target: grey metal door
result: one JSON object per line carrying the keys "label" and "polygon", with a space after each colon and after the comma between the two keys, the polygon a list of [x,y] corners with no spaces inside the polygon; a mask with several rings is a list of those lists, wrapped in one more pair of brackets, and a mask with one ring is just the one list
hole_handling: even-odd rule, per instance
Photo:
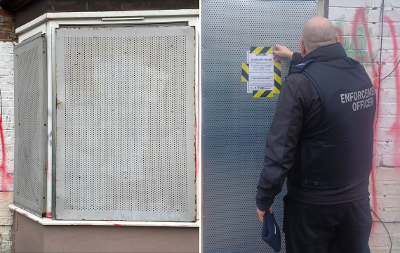
{"label": "grey metal door", "polygon": [[187,221],[195,221],[195,137],[194,78],[195,46],[194,27],[164,27],[60,28],[56,31],[57,116],[56,187],[56,219],[83,220]]}
{"label": "grey metal door", "polygon": [[17,45],[14,50],[14,72],[15,80],[14,84],[15,124],[15,155],[14,178],[14,204],[28,210],[41,217],[45,211],[46,165],[46,145],[47,129],[46,125],[47,113],[47,100],[46,41],[44,35],[39,34]]}
{"label": "grey metal door", "polygon": [[[299,41],[301,30],[306,21],[317,15],[317,1],[277,1],[255,0],[238,1],[224,0],[203,0],[202,5],[202,88],[203,98],[202,113],[203,125],[202,134],[203,192],[203,242],[204,252],[220,253],[225,252],[274,252],[261,240],[261,226],[256,213],[255,194],[264,156],[266,136],[273,117],[278,95],[274,94],[273,98],[267,97],[255,98],[246,91],[246,83],[241,82],[241,64],[246,62],[246,56],[251,47],[272,46],[279,44],[288,46],[292,50],[299,50]],[[276,199],[274,206],[275,215],[282,230],[283,207],[282,197],[285,193],[285,189]],[[287,75],[289,62],[285,60],[282,64],[282,80]],[[285,252],[284,242],[282,251]]]}

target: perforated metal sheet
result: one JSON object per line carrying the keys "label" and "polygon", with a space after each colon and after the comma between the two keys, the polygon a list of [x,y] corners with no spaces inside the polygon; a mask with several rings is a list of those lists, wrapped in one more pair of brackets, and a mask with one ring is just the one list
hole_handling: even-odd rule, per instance
{"label": "perforated metal sheet", "polygon": [[194,27],[126,27],[124,28],[59,28],[56,33],[57,91],[57,192],[56,215],[57,219],[167,221],[191,221],[195,219],[195,148],[194,77]]}
{"label": "perforated metal sheet", "polygon": [[15,146],[14,185],[14,203],[28,208],[36,214],[41,215],[44,211],[44,196],[46,168],[45,165],[45,140],[47,131],[45,125],[45,112],[47,97],[45,85],[46,85],[46,47],[44,35],[37,38],[29,42],[16,47],[14,51],[14,70],[15,80],[14,84],[15,98]]}
{"label": "perforated metal sheet", "polygon": [[[299,40],[302,28],[306,21],[316,15],[317,5],[316,1],[274,1],[248,0],[244,1],[216,0],[202,1],[202,78],[203,106],[202,154],[203,168],[203,238],[204,252],[274,252],[261,240],[261,226],[256,213],[255,194],[264,156],[266,136],[273,117],[277,99],[277,94],[272,98],[253,98],[251,94],[246,94],[246,84],[241,82],[241,63],[246,61],[246,52],[253,46],[273,46],[277,44],[284,45],[293,50],[299,51]],[[285,189],[276,199],[274,206],[275,215],[282,230],[283,210],[282,198],[286,190]],[[287,76],[289,62],[285,60],[282,64],[282,75],[283,79]],[[286,252],[282,239],[282,252]]]}

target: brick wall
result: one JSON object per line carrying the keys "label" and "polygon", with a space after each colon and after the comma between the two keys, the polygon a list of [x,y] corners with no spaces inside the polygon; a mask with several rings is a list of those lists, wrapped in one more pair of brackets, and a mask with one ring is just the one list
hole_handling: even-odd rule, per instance
{"label": "brick wall", "polygon": [[[391,243],[388,233],[379,219],[383,221],[389,232],[392,242],[392,252],[400,252],[400,194],[400,66],[395,69],[396,65],[400,59],[400,1],[396,0],[384,0],[383,23],[382,22],[382,0],[329,0],[329,18],[334,24],[342,42],[349,56],[358,60],[363,63],[374,84],[376,90],[379,95],[378,113],[374,139],[374,164],[370,179],[371,207],[377,216],[373,215],[374,224],[370,239],[370,245],[373,252],[379,253],[390,252]],[[393,71],[392,75],[385,77]]]}
{"label": "brick wall", "polygon": [[13,49],[16,37],[14,23],[14,17],[12,12],[3,10],[0,7],[0,111],[1,115],[0,134],[0,191],[13,191],[13,175],[14,147],[13,149],[14,141],[14,102],[13,97],[14,89],[13,82],[14,84],[13,55]]}
{"label": "brick wall", "polygon": [[13,191],[13,179],[14,157],[14,98],[14,88],[13,52],[14,42],[10,41],[0,41],[0,112],[1,116],[0,133],[0,191]]}
{"label": "brick wall", "polygon": [[3,41],[12,41],[16,39],[15,30],[15,19],[13,14],[11,11],[7,11],[0,8],[0,40]]}
{"label": "brick wall", "polygon": [[11,246],[11,236],[12,214],[8,208],[13,199],[13,186],[14,136],[14,104],[13,95],[14,91],[13,62],[13,49],[16,37],[14,23],[14,16],[12,12],[0,9],[0,103],[1,107],[0,111],[1,115],[0,130],[0,201],[0,253],[5,252],[10,252]]}

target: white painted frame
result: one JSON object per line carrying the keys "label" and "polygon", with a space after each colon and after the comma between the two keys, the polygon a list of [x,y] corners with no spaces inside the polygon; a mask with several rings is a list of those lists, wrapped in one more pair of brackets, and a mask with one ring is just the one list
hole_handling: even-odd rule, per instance
{"label": "white painted frame", "polygon": [[[76,12],[54,13],[46,13],[31,21],[17,28],[18,41],[21,42],[26,39],[39,32],[46,33],[47,46],[48,100],[48,115],[47,120],[48,132],[47,157],[49,165],[53,165],[53,149],[52,145],[53,123],[53,80],[54,70],[53,66],[54,58],[54,51],[52,47],[53,40],[55,35],[54,30],[62,25],[94,25],[117,24],[142,24],[161,23],[188,22],[188,26],[194,26],[196,36],[195,61],[195,84],[196,120],[197,124],[196,135],[196,188],[197,218],[195,222],[177,222],[182,226],[192,226],[199,227],[202,212],[201,209],[202,198],[201,163],[201,114],[202,110],[201,106],[200,67],[200,60],[199,62],[201,47],[199,13],[199,9],[183,9],[179,10],[134,11],[91,12]],[[47,191],[46,214],[47,218],[52,217],[52,204],[53,200],[52,191],[52,170],[48,167],[47,184]],[[174,222],[128,222],[129,226],[137,226],[136,223],[142,226],[176,226]],[[102,21],[102,18],[114,18],[117,17],[144,17],[144,19],[115,21]],[[85,225],[101,225],[94,221],[86,221]],[[66,224],[59,221],[53,221],[59,225],[74,225],[72,224]],[[41,224],[46,225],[46,223]]]}

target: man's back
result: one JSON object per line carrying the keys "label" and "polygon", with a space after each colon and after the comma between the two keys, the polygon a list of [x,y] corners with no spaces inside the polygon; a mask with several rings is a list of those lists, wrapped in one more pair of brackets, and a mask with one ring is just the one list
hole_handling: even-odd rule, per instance
{"label": "man's back", "polygon": [[309,93],[304,93],[305,100],[317,100],[319,103],[304,104],[305,118],[312,117],[313,124],[303,125],[297,148],[299,153],[295,163],[288,176],[288,184],[289,194],[298,201],[313,204],[335,204],[348,202],[368,197],[368,179],[372,166],[372,151],[373,123],[375,112],[375,92],[371,82],[363,67],[358,62],[346,57],[340,43],[317,49],[308,55],[304,60],[309,63],[299,68],[294,67],[294,73],[289,78],[305,75],[307,79],[303,81],[302,86],[313,84],[315,89],[309,88]]}

